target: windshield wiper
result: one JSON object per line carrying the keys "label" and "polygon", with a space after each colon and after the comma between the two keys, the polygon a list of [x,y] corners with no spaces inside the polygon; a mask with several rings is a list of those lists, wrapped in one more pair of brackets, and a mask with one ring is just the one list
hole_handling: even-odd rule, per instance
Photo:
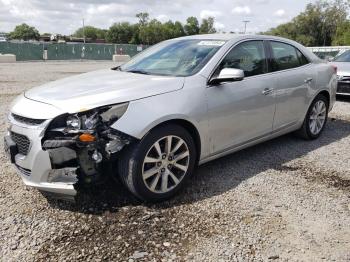
{"label": "windshield wiper", "polygon": [[128,70],[130,71],[125,71],[127,72],[141,74],[149,75],[151,73],[141,70]]}
{"label": "windshield wiper", "polygon": [[110,69],[112,70],[119,71],[123,71],[121,69],[121,66],[117,66],[112,68]]}

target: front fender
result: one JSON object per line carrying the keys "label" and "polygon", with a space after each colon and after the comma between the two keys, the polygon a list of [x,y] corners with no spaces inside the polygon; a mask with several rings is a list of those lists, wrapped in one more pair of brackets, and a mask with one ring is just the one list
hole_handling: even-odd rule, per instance
{"label": "front fender", "polygon": [[[152,129],[162,123],[172,120],[185,120],[192,124],[197,130],[201,138],[201,156],[205,156],[208,152],[208,131],[207,108],[205,96],[205,92],[197,92],[195,96],[190,92],[195,92],[195,89],[190,88],[186,90],[183,89],[175,92],[154,96],[138,100],[131,101],[127,110],[123,116],[115,123],[111,127],[124,133],[139,139],[141,139]],[[196,96],[196,100],[192,98]]]}

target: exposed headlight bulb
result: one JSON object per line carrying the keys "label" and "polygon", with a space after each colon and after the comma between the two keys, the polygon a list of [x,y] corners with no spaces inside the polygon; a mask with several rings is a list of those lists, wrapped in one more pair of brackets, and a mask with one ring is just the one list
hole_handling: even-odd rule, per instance
{"label": "exposed headlight bulb", "polygon": [[67,117],[66,123],[67,127],[74,129],[80,129],[81,127],[81,121],[79,117],[75,115],[71,115]]}
{"label": "exposed headlight bulb", "polygon": [[99,153],[96,149],[91,156],[92,158],[96,163],[100,163],[101,162],[103,158],[101,153]]}
{"label": "exposed headlight bulb", "polygon": [[93,129],[97,123],[98,121],[98,115],[99,114],[95,113],[89,117],[86,118],[84,122],[86,128],[89,129]]}

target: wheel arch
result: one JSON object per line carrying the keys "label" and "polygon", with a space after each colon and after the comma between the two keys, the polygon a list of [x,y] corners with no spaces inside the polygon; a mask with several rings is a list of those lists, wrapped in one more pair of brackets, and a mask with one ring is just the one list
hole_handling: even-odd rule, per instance
{"label": "wheel arch", "polygon": [[314,98],[313,101],[318,95],[322,95],[326,97],[328,102],[329,107],[330,105],[330,101],[331,97],[330,99],[330,94],[328,90],[322,90],[318,93],[317,94]]}
{"label": "wheel arch", "polygon": [[165,126],[169,124],[174,124],[178,125],[182,127],[187,131],[188,131],[191,136],[192,137],[196,147],[197,155],[196,163],[198,163],[199,160],[201,155],[202,145],[202,141],[198,130],[196,126],[191,122],[187,120],[179,118],[175,118],[177,119],[170,119],[159,123],[151,128],[147,133],[154,129],[159,127],[161,126]]}
{"label": "wheel arch", "polygon": [[303,118],[300,120],[300,124],[302,124],[305,119],[306,116],[313,102],[319,94],[320,95],[324,95],[327,99],[329,107],[330,105],[331,99],[329,91],[325,89],[324,89],[322,90],[321,90],[315,94],[312,98],[313,99],[310,99],[307,109],[304,115],[303,114]]}
{"label": "wheel arch", "polygon": [[[316,98],[318,95],[322,95],[326,97],[329,104],[330,106],[330,99],[331,99],[329,91],[325,89],[323,89],[316,93],[315,94],[312,98],[311,100],[310,98],[309,104],[307,109],[308,111],[313,102]],[[306,116],[307,112],[307,110],[305,114],[304,118]]]}

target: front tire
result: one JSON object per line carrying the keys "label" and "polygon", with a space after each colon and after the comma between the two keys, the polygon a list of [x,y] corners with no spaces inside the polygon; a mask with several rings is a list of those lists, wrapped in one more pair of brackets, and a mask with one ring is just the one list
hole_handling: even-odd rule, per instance
{"label": "front tire", "polygon": [[327,98],[324,95],[320,94],[314,99],[308,111],[302,126],[300,130],[297,131],[297,134],[301,137],[308,140],[312,140],[316,139],[320,136],[324,129],[326,125],[328,118],[329,103]]}
{"label": "front tire", "polygon": [[196,161],[196,148],[193,139],[186,129],[178,125],[170,124],[161,126],[151,131],[139,142],[126,148],[118,162],[118,168],[119,176],[130,192],[143,201],[152,202],[157,202],[166,200],[172,197],[181,189],[188,178],[192,175]]}

